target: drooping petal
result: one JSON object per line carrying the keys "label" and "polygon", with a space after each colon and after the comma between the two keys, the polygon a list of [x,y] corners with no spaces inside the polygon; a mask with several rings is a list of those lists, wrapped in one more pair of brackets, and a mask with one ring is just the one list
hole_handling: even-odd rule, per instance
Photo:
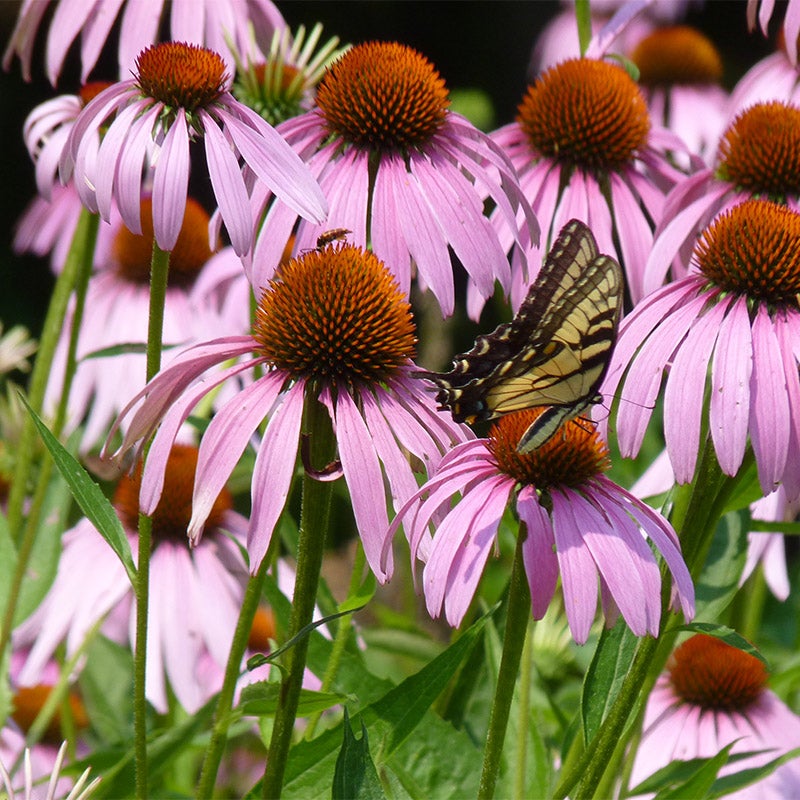
{"label": "drooping petal", "polygon": [[753,365],[753,353],[750,322],[746,298],[740,296],[731,305],[720,325],[712,363],[710,409],[710,431],[720,467],[725,474],[732,476],[737,473],[742,463],[746,447],[750,414],[750,384]]}
{"label": "drooping petal", "polygon": [[154,237],[160,249],[170,251],[174,248],[183,225],[187,200],[190,163],[189,148],[189,139],[185,111],[179,108],[162,144],[154,170],[152,197],[152,206]]}
{"label": "drooping petal", "polygon": [[516,506],[520,519],[527,526],[527,537],[523,544],[523,560],[531,594],[532,617],[537,620],[543,618],[547,611],[556,589],[559,572],[558,560],[553,548],[555,544],[551,520],[545,509],[540,505],[534,489],[530,486],[524,486],[519,493]]}
{"label": "drooping petal", "polygon": [[301,381],[292,386],[286,394],[280,407],[269,423],[257,455],[251,483],[252,506],[247,541],[251,575],[257,571],[267,551],[274,528],[285,506],[293,477],[302,417],[305,383]]}

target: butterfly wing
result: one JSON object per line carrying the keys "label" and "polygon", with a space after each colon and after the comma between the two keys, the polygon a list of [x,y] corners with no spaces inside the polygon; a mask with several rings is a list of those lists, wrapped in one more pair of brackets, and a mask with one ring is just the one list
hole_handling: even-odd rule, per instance
{"label": "butterfly wing", "polygon": [[512,321],[499,326],[491,334],[478,337],[472,350],[457,357],[450,373],[428,375],[440,388],[437,399],[441,406],[450,408],[456,420],[473,422],[492,418],[521,409],[540,406],[559,407],[542,415],[523,438],[533,442],[528,449],[534,449],[553,433],[565,419],[579,414],[599,398],[597,391],[604,375],[615,337],[623,293],[623,278],[618,264],[611,257],[599,255],[593,235],[584,223],[573,219],[561,231],[526,299]]}

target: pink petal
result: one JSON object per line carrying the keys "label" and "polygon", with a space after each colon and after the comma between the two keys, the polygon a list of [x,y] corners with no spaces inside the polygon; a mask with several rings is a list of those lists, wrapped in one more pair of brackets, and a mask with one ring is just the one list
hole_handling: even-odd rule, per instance
{"label": "pink petal", "polygon": [[750,384],[753,365],[751,330],[746,297],[739,297],[733,303],[721,323],[712,364],[710,408],[710,431],[720,467],[726,475],[734,476],[740,468],[746,448],[750,413]]}
{"label": "pink petal", "polygon": [[409,295],[411,278],[409,253],[397,222],[398,212],[391,180],[391,171],[379,167],[376,175],[373,193],[371,231],[373,249],[376,255],[384,261],[398,282],[400,289],[405,296]]}
{"label": "pink petal", "polygon": [[302,418],[305,383],[301,381],[292,386],[286,394],[280,407],[270,420],[257,455],[252,477],[251,488],[252,505],[247,543],[251,575],[256,573],[268,549],[275,526],[285,506],[293,477]]}
{"label": "pink petal", "polygon": [[130,71],[134,69],[136,58],[140,52],[158,40],[158,28],[161,15],[164,4],[163,0],[154,0],[150,2],[127,2],[123,13],[119,36],[118,57],[119,73],[121,77],[128,75]]}
{"label": "pink petal", "polygon": [[664,422],[666,443],[675,474],[676,481],[681,484],[690,482],[694,473],[700,442],[700,432],[709,363],[721,322],[730,303],[723,300],[713,306],[694,323],[675,354],[671,365],[664,395]]}
{"label": "pink petal", "polygon": [[619,237],[621,253],[621,262],[624,266],[629,292],[635,304],[644,296],[644,282],[643,273],[646,260],[652,246],[653,239],[650,226],[641,209],[639,200],[631,191],[628,185],[615,173],[610,172],[610,182],[615,222]]}
{"label": "pink petal", "polygon": [[116,185],[114,190],[120,215],[128,228],[135,233],[141,234],[141,225],[140,221],[142,192],[142,172],[146,157],[153,147],[153,127],[161,109],[155,104],[132,123],[125,146],[122,150],[117,164]]}
{"label": "pink petal", "polygon": [[163,251],[170,251],[174,248],[183,225],[187,198],[190,162],[189,149],[189,137],[184,109],[179,109],[162,144],[154,170],[152,197],[153,228],[156,242]]}
{"label": "pink petal", "polygon": [[787,457],[790,432],[789,421],[790,415],[782,357],[774,327],[764,304],[760,304],[752,325],[753,347],[753,367],[751,383],[750,435],[758,470],[759,480],[765,495],[776,489],[784,470]]}
{"label": "pink petal", "polygon": [[555,592],[559,573],[558,560],[553,548],[555,543],[550,517],[539,503],[535,490],[527,484],[519,491],[516,506],[520,519],[527,526],[527,537],[523,544],[523,560],[531,594],[532,615],[534,619],[541,619],[546,613]]}

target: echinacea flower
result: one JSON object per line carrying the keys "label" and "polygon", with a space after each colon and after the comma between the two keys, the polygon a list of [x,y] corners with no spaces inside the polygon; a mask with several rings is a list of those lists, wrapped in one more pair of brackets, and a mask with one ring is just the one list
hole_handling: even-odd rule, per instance
{"label": "echinacea flower", "polygon": [[[124,452],[159,427],[148,455],[143,479],[142,508],[150,514],[161,495],[167,454],[179,428],[203,396],[237,374],[250,373],[252,382],[217,409],[201,440],[188,536],[197,544],[212,503],[263,420],[267,421],[253,470],[251,489],[252,506],[247,542],[251,571],[257,572],[285,504],[295,469],[305,395],[321,400],[330,414],[338,446],[338,461],[350,492],[354,515],[369,564],[382,582],[392,574],[391,558],[381,563],[382,533],[388,524],[386,492],[396,509],[418,488],[408,453],[430,470],[453,443],[464,440],[470,433],[435,409],[432,398],[413,374],[417,371],[412,361],[416,340],[410,307],[384,264],[372,253],[351,245],[336,244],[307,252],[281,266],[280,277],[271,281],[259,299],[252,335],[218,339],[187,349],[156,376],[132,403],[145,399],[131,420],[120,451]],[[242,361],[199,383],[195,383],[210,367],[238,357]]]}
{"label": "echinacea flower", "polygon": [[[692,481],[701,441],[699,432],[707,426],[720,468],[725,475],[736,476],[750,441],[763,494],[770,494],[783,482],[789,500],[800,495],[800,381],[797,374],[800,351],[800,310],[796,299],[800,288],[800,215],[785,206],[762,200],[748,200],[718,217],[705,232],[695,251],[695,267],[689,275],[647,296],[623,321],[601,392],[605,397],[619,397],[615,428],[623,457],[637,454],[662,384],[662,374],[668,372],[664,394],[664,430],[667,449],[678,483]],[[608,420],[599,422],[605,430]]]}
{"label": "echinacea flower", "polygon": [[[596,433],[571,420],[543,446],[525,455],[516,451],[521,435],[544,409],[529,409],[500,417],[487,438],[458,445],[444,458],[435,473],[400,511],[386,539],[403,523],[413,556],[424,560],[423,588],[429,613],[436,618],[443,612],[450,625],[459,626],[473,597],[489,553],[494,547],[500,521],[510,502],[526,529],[523,558],[530,588],[533,618],[543,618],[553,597],[560,574],[567,619],[573,637],[580,645],[586,641],[595,616],[599,576],[603,609],[612,624],[620,612],[635,635],[658,634],[661,611],[661,581],[658,563],[645,537],[649,538],[664,558],[675,581],[676,594],[687,619],[694,614],[694,591],[675,532],[661,515],[601,474],[609,467],[608,451]],[[434,520],[436,529],[431,540],[427,527]]]}
{"label": "echinacea flower", "polygon": [[[587,223],[595,235],[600,252],[611,254],[624,268],[631,297],[637,302],[642,296],[642,267],[652,243],[652,228],[661,218],[665,194],[683,174],[668,161],[667,153],[685,153],[685,144],[674,134],[651,124],[646,102],[638,86],[620,66],[596,59],[584,58],[567,60],[546,71],[529,88],[518,109],[516,121],[495,131],[491,138],[507,152],[519,175],[520,185],[540,220],[550,220],[538,246],[527,255],[529,263],[539,263],[560,229],[572,217]],[[493,219],[506,245],[511,245],[514,232],[495,212]],[[513,304],[518,307],[527,288],[526,282],[515,277]]]}
{"label": "echinacea flower", "polygon": [[304,26],[300,25],[293,37],[287,27],[275,32],[268,51],[261,58],[241,63],[237,55],[237,74],[232,89],[234,96],[243,103],[256,111],[273,126],[310,110],[313,105],[316,86],[331,63],[341,56],[348,47],[338,48],[339,37],[332,37],[315,52],[322,30],[322,25],[317,22],[306,38]]}
{"label": "echinacea flower", "polygon": [[[635,786],[671,761],[714,757],[727,745],[732,745],[731,754],[751,752],[755,755],[724,765],[718,774],[724,776],[761,766],[800,745],[800,719],[767,686],[767,671],[761,660],[714,637],[702,634],[689,638],[673,652],[666,672],[659,677],[646,705],[642,734],[631,774],[631,787]],[[741,800],[757,797],[761,800],[783,800],[800,794],[800,759],[795,758],[752,785],[724,796]]]}
{"label": "echinacea flower", "polygon": [[[248,521],[232,509],[232,497],[224,487],[212,500],[205,523],[203,540],[190,550],[184,534],[191,514],[191,491],[197,460],[197,448],[187,445],[174,445],[167,457],[167,473],[160,503],[153,511],[153,549],[150,566],[150,597],[148,621],[146,697],[161,714],[168,709],[166,676],[172,692],[185,709],[193,713],[221,686],[206,687],[198,678],[198,664],[208,656],[224,669],[247,581],[247,568],[241,550]],[[93,625],[105,618],[100,631],[116,641],[133,641],[135,626],[134,593],[120,559],[88,519],[82,518],[65,536],[57,576],[47,595],[35,612],[14,631],[15,646],[29,645],[30,653],[18,676],[22,683],[35,683],[58,645],[64,641],[68,656],[76,652]],[[138,550],[138,518],[140,507],[141,463],[133,474],[121,477],[112,501],[136,559]]]}
{"label": "echinacea flower", "polygon": [[796,211],[800,209],[800,108],[777,101],[754,104],[738,116],[722,136],[717,149],[716,165],[699,171],[678,183],[667,197],[663,222],[657,227],[654,243],[645,267],[645,294],[659,288],[671,267],[673,278],[685,277],[690,256],[700,233],[717,215],[751,197],[761,197],[785,204]]}
{"label": "echinacea flower", "polygon": [[698,30],[686,25],[658,28],[640,40],[628,55],[639,71],[639,82],[654,121],[679,136],[686,144],[690,152],[701,156],[706,160],[714,154],[720,134],[724,128],[727,114],[728,94],[720,85],[723,72],[722,60],[714,44]]}
{"label": "echinacea flower", "polygon": [[[151,199],[142,200],[142,235],[131,233],[112,209],[112,222],[97,245],[95,255],[96,272],[90,277],[76,352],[78,363],[68,400],[68,431],[84,423],[80,449],[85,452],[101,441],[113,419],[146,382],[146,344],[150,298],[150,266],[153,243]],[[204,339],[210,330],[234,334],[247,330],[238,321],[222,315],[213,285],[226,279],[231,270],[241,273],[241,263],[229,247],[213,255],[208,242],[208,213],[194,200],[188,197],[180,232],[171,254],[165,303],[163,337],[166,362],[174,353],[177,346],[185,347]],[[54,410],[60,398],[71,329],[72,312],[70,311],[57,346],[45,400],[45,409]]]}
{"label": "echinacea flower", "polygon": [[254,229],[247,188],[257,177],[296,213],[320,223],[327,213],[326,202],[315,180],[294,151],[264,119],[230,95],[230,80],[223,59],[211,50],[171,41],[149,48],[138,55],[134,77],[114,84],[100,93],[83,109],[70,132],[60,164],[62,183],[73,177],[84,206],[108,221],[114,200],[126,225],[135,233],[141,233],[140,206],[145,162],[152,168],[153,225],[157,244],[163,250],[172,250],[180,230],[187,194],[190,166],[190,142],[202,139],[212,188],[235,251],[240,255],[250,249]]}
{"label": "echinacea flower", "polygon": [[[510,268],[506,254],[483,211],[487,195],[519,238],[514,216],[519,208],[527,226],[527,238],[539,238],[536,222],[518,187],[514,169],[500,147],[463,117],[449,110],[448,93],[443,79],[424,55],[395,42],[368,42],[351,48],[330,67],[317,88],[316,108],[279,126],[280,132],[302,157],[318,180],[331,205],[326,227],[348,229],[351,243],[372,249],[388,266],[406,296],[409,292],[413,262],[421,285],[431,290],[446,316],[454,310],[454,282],[450,248],[463,266],[481,299],[492,296],[497,280],[506,292],[510,286]],[[263,188],[255,187],[256,206],[268,209],[258,237],[248,277],[258,290],[272,277],[290,234],[296,229],[296,253],[314,246],[324,227],[302,221],[288,208],[275,204]]]}
{"label": "echinacea flower", "polygon": [[[46,52],[46,69],[49,80],[55,86],[69,50],[80,33],[81,39],[81,81],[85,82],[96,64],[120,10],[123,5],[118,42],[119,78],[125,78],[134,67],[135,57],[144,49],[158,42],[162,18],[166,4],[163,0],[61,0],[57,5],[48,30]],[[273,32],[285,26],[284,20],[271,0],[191,0],[191,2],[172,2],[169,17],[169,39],[207,47],[222,54],[228,68],[233,69],[233,59],[228,46],[232,41],[240,53],[247,51],[254,36],[264,47],[268,44]],[[38,30],[50,0],[23,0],[15,27],[3,56],[3,69],[8,70],[15,54],[19,56],[25,81],[31,80],[31,59]]]}

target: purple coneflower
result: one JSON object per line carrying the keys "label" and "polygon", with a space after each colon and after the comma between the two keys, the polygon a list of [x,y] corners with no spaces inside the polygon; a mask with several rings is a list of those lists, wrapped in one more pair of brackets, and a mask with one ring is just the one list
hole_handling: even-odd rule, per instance
{"label": "purple coneflower", "polygon": [[[205,523],[203,541],[190,550],[184,536],[191,513],[192,486],[197,460],[197,448],[175,444],[167,457],[168,466],[161,501],[153,513],[153,551],[150,564],[150,591],[146,697],[163,714],[168,707],[165,677],[181,705],[190,712],[196,711],[222,683],[205,690],[198,676],[198,666],[208,655],[223,669],[226,663],[247,580],[247,569],[241,550],[248,521],[232,509],[232,497],[225,488],[212,500]],[[109,614],[101,630],[115,640],[133,638],[134,614],[133,591],[121,561],[89,521],[83,518],[66,535],[56,580],[38,610],[14,631],[14,643],[30,643],[30,654],[18,677],[22,682],[34,682],[58,645],[64,640],[68,656],[77,650],[93,624]],[[138,548],[137,524],[140,506],[141,464],[132,475],[122,476],[112,499],[136,559]]]}
{"label": "purple coneflower", "polygon": [[[279,131],[309,165],[331,204],[326,227],[348,229],[351,243],[371,247],[393,273],[405,295],[409,292],[413,262],[421,283],[432,291],[445,315],[454,312],[454,281],[449,248],[463,265],[479,296],[484,299],[494,292],[496,279],[507,292],[510,285],[510,267],[505,253],[483,209],[487,194],[516,235],[515,212],[523,207],[530,239],[539,236],[535,220],[519,189],[514,169],[501,149],[463,117],[448,110],[449,100],[444,81],[427,58],[399,43],[369,42],[351,48],[328,69],[317,90],[317,108],[282,124]],[[263,208],[270,204],[255,249],[250,278],[257,289],[271,278],[284,245],[297,224],[296,214],[273,203],[270,194],[259,188]],[[301,221],[297,229],[296,250],[312,248],[324,227]]]}
{"label": "purple coneflower", "polygon": [[[539,263],[559,230],[571,217],[586,222],[595,234],[600,252],[611,254],[624,267],[634,302],[642,297],[642,268],[652,243],[652,228],[661,218],[665,194],[683,174],[668,161],[666,152],[685,153],[685,145],[672,132],[652,127],[646,102],[638,86],[621,67],[605,61],[582,58],[565,61],[546,71],[530,86],[518,109],[517,120],[493,133],[493,140],[506,150],[520,177],[520,185],[541,220],[550,220],[550,228],[542,234],[540,246],[527,255],[529,263]],[[516,274],[512,302],[518,306],[528,286]],[[504,219],[494,215],[505,245],[511,245],[511,233]]]}
{"label": "purple coneflower", "polygon": [[[546,612],[561,576],[567,619],[576,643],[586,642],[596,612],[598,576],[604,612],[611,623],[620,612],[635,635],[658,634],[661,610],[661,581],[657,561],[645,537],[649,537],[664,557],[675,580],[678,598],[687,619],[694,614],[694,590],[674,531],[661,515],[601,474],[610,467],[607,449],[596,432],[570,420],[557,435],[533,452],[520,455],[516,448],[521,436],[543,409],[531,409],[503,416],[492,428],[488,439],[469,441],[454,448],[443,460],[433,476],[400,511],[388,534],[403,523],[414,556],[424,559],[423,587],[429,612],[436,618],[444,611],[448,623],[459,626],[474,595],[486,561],[495,544],[498,527],[510,500],[527,531],[522,553],[530,587],[533,618],[540,619]],[[434,520],[437,528],[431,541],[427,526]],[[460,493],[461,499],[453,506],[452,499]]]}
{"label": "purple coneflower", "polygon": [[[46,64],[48,79],[55,86],[69,50],[77,37],[81,35],[82,82],[86,82],[88,75],[96,64],[123,3],[118,50],[119,78],[125,78],[134,67],[136,56],[144,49],[158,42],[162,16],[166,3],[162,0],[70,0],[60,0],[49,27],[47,39]],[[285,22],[271,0],[178,0],[172,3],[169,18],[169,39],[208,47],[222,54],[228,68],[233,69],[233,58],[228,46],[231,41],[240,52],[250,52],[254,32],[261,46],[268,46],[273,31],[284,27]],[[15,54],[19,56],[25,80],[31,80],[30,64],[37,32],[50,0],[24,0],[13,33],[3,56],[3,69],[8,69]]]}
{"label": "purple coneflower", "polygon": [[[125,405],[145,385],[146,371],[145,345],[148,325],[150,264],[153,244],[151,200],[142,200],[142,235],[131,233],[112,209],[112,223],[98,244],[95,254],[96,273],[90,278],[77,349],[78,365],[69,396],[69,430],[84,423],[81,448],[84,452],[99,443],[113,420]],[[213,255],[208,244],[208,215],[196,201],[188,197],[180,234],[172,250],[164,314],[165,360],[174,355],[176,346],[186,347],[205,338],[210,330],[238,333],[248,328],[230,314],[222,315],[215,286],[226,280],[231,272],[241,273],[241,263],[229,247]],[[46,408],[53,410],[59,401],[71,326],[69,317],[56,351],[45,403]],[[103,356],[92,355],[103,351],[112,351]]]}
{"label": "purple coneflower", "polygon": [[800,287],[800,216],[788,207],[761,200],[749,200],[721,215],[705,232],[695,251],[696,271],[648,296],[624,320],[601,393],[606,397],[618,396],[617,435],[623,457],[637,454],[662,384],[662,373],[668,371],[664,396],[664,434],[677,482],[691,482],[698,456],[701,429],[706,422],[722,472],[733,477],[741,466],[749,438],[764,495],[769,494],[782,482],[790,500],[800,495],[800,382],[797,375],[800,350],[800,311],[796,300]]}
{"label": "purple coneflower", "polygon": [[713,155],[727,116],[728,93],[720,86],[723,70],[722,60],[712,41],[691,26],[681,25],[657,29],[640,40],[630,52],[629,57],[639,70],[639,80],[653,120],[677,135],[684,141],[690,152],[701,156],[706,160]]}
{"label": "purple coneflower", "polygon": [[[782,28],[785,37],[787,54],[792,65],[796,65],[798,53],[797,45],[800,34],[800,0],[788,0],[784,21]],[[747,21],[749,30],[755,30],[757,22],[763,34],[767,36],[769,23],[775,9],[775,0],[747,0]]]}
{"label": "purple coneflower", "polygon": [[751,197],[765,197],[800,211],[800,109],[777,100],[766,103],[757,103],[740,114],[725,132],[718,144],[715,167],[701,170],[677,184],[667,197],[663,221],[656,230],[656,237],[645,267],[645,294],[661,286],[671,266],[673,277],[684,277],[699,233],[720,213]]}
{"label": "purple coneflower", "polygon": [[[658,680],[647,702],[642,739],[638,748],[631,776],[632,788],[672,761],[715,757],[725,746],[733,744],[731,754],[764,751],[722,767],[718,775],[723,776],[761,766],[800,745],[800,719],[767,686],[767,672],[761,660],[716,638],[702,634],[693,636],[675,650],[667,670]],[[752,786],[724,796],[744,800],[751,798],[782,800],[800,794],[800,760],[795,758]]]}
{"label": "purple coneflower", "polygon": [[[188,535],[197,544],[212,502],[265,417],[268,421],[257,455],[252,480],[252,507],[247,545],[251,571],[257,572],[286,501],[295,468],[305,396],[318,397],[331,413],[341,468],[350,492],[354,515],[370,566],[382,582],[390,576],[393,564],[381,565],[382,534],[388,524],[386,502],[387,487],[396,509],[418,488],[407,454],[415,456],[425,468],[434,467],[453,443],[464,440],[470,433],[437,410],[421,381],[413,379],[416,336],[409,305],[385,265],[374,254],[354,246],[336,244],[304,253],[281,267],[280,277],[269,282],[259,301],[252,335],[218,339],[185,350],[133,400],[145,399],[131,421],[122,446],[123,452],[160,426],[149,453],[143,479],[143,510],[149,514],[159,500],[168,451],[180,426],[202,397],[229,378],[245,372],[258,376],[217,410],[202,438]],[[227,360],[243,357],[243,361],[198,384],[194,382],[208,369]]]}
{"label": "purple coneflower", "polygon": [[319,187],[293,150],[268,123],[229,94],[230,79],[221,56],[210,50],[173,41],[151,47],[138,55],[135,77],[110,86],[94,98],[79,115],[69,135],[60,164],[62,182],[73,176],[82,203],[108,221],[114,200],[126,225],[135,233],[141,233],[140,206],[144,167],[149,159],[152,170],[153,225],[157,244],[163,250],[172,250],[180,230],[186,200],[190,166],[190,142],[201,138],[203,142],[212,187],[235,252],[240,255],[250,249],[253,233],[253,220],[248,189],[256,178],[264,183],[295,212],[321,223],[328,209]]}

